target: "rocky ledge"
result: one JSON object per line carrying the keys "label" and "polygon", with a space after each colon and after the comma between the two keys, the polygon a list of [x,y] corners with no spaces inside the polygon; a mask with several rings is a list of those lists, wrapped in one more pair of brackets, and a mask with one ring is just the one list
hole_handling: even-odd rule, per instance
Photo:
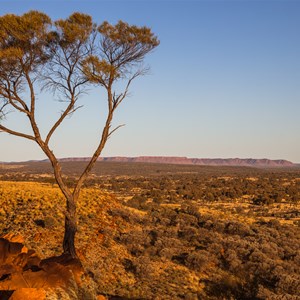
{"label": "rocky ledge", "polygon": [[89,280],[85,274],[82,266],[79,260],[69,258],[64,256],[54,257],[42,260],[38,257],[34,250],[29,249],[23,245],[24,240],[21,236],[9,234],[0,238],[0,299],[4,300],[8,299],[13,300],[35,300],[54,299],[83,299],[88,296],[85,288]]}

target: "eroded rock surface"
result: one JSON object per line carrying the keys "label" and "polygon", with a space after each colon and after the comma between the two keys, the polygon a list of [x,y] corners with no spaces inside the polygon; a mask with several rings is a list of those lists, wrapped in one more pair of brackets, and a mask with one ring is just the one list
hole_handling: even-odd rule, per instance
{"label": "eroded rock surface", "polygon": [[0,299],[23,300],[30,299],[32,300],[37,299],[41,300],[46,299],[46,295],[52,292],[53,299],[77,299],[80,292],[80,288],[84,283],[85,275],[80,261],[66,256],[53,257],[42,260],[37,256],[34,250],[27,249],[23,244],[23,238],[19,236],[7,235],[0,238]]}

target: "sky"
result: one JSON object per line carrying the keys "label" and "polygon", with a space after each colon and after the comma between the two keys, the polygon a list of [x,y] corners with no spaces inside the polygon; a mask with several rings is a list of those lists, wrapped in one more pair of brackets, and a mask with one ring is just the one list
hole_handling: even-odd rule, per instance
{"label": "sky", "polygon": [[[33,9],[43,11],[54,20],[67,17],[75,11],[90,14],[95,22],[100,23],[106,20],[112,23],[122,20],[130,24],[150,27],[160,40],[160,45],[144,60],[151,68],[149,75],[137,78],[131,87],[131,95],[120,105],[113,122],[114,126],[125,124],[108,141],[102,156],[182,156],[196,158],[255,158],[286,159],[300,164],[300,1],[244,0],[229,1],[171,0],[74,1],[70,0],[48,1],[0,1],[0,16],[8,13],[21,14]],[[101,89],[91,89],[80,101],[84,106],[65,122],[55,135],[51,145],[57,157],[82,157],[91,156],[99,140],[105,114],[105,95]],[[24,161],[46,158],[41,150],[32,141],[0,133],[0,161]],[[38,121],[44,135],[60,112],[59,104],[51,94],[46,95],[40,94],[38,101]],[[17,130],[29,130],[25,119],[17,114],[9,114],[3,124]]]}

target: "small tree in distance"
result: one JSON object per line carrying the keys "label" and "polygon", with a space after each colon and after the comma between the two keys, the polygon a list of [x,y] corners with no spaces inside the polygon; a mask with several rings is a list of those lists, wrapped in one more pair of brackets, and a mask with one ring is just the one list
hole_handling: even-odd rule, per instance
{"label": "small tree in distance", "polygon": [[[53,22],[46,14],[36,11],[30,11],[20,16],[9,14],[0,17],[0,112],[1,117],[0,131],[31,140],[36,142],[51,162],[56,180],[66,200],[65,225],[65,232],[63,240],[63,254],[77,258],[75,246],[75,236],[77,229],[77,202],[84,182],[104,148],[107,140],[119,127],[111,128],[114,113],[119,106],[126,97],[131,83],[135,78],[145,73],[146,69],[141,65],[146,55],[160,44],[157,38],[148,27],[131,26],[120,20],[115,26],[105,22],[98,26],[94,23],[89,15],[76,12],[66,19]],[[86,87],[91,84],[102,87],[106,90],[108,110],[106,120],[97,147],[83,172],[75,184],[74,190],[69,188],[63,178],[60,163],[49,144],[54,133],[66,118],[75,112],[79,108],[78,101]],[[46,90],[54,93],[66,103],[66,107],[44,137],[41,133],[36,119],[36,99],[37,91]],[[27,116],[32,132],[27,133],[4,126],[3,121],[9,111],[17,112]],[[120,80],[125,82],[124,88],[122,92],[117,93],[115,87]]]}

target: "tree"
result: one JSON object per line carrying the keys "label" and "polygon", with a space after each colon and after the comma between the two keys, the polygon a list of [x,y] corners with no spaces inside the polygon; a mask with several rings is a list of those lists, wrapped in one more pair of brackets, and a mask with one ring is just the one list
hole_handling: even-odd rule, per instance
{"label": "tree", "polygon": [[[30,11],[20,16],[9,14],[0,17],[0,115],[6,118],[8,112],[14,111],[26,116],[31,128],[31,134],[9,128],[0,123],[0,132],[4,132],[36,142],[51,162],[56,180],[66,200],[65,231],[63,242],[63,254],[76,258],[75,241],[75,236],[77,229],[77,203],[83,184],[101,153],[108,139],[120,126],[112,129],[111,125],[115,111],[127,96],[131,84],[134,79],[148,71],[142,65],[145,56],[159,45],[159,41],[149,28],[133,26],[121,21],[114,25],[105,22],[98,26],[89,15],[76,12],[66,19],[53,22],[46,14],[36,11]],[[74,113],[79,108],[78,101],[87,87],[92,84],[106,89],[108,110],[106,119],[98,145],[86,167],[77,181],[73,190],[69,188],[63,178],[60,163],[49,144],[54,133],[66,118]],[[36,120],[36,94],[42,90],[50,92],[61,98],[67,104],[61,114],[45,136],[41,134],[39,126]],[[126,84],[121,92],[116,92],[116,85],[120,86],[120,81]]]}

